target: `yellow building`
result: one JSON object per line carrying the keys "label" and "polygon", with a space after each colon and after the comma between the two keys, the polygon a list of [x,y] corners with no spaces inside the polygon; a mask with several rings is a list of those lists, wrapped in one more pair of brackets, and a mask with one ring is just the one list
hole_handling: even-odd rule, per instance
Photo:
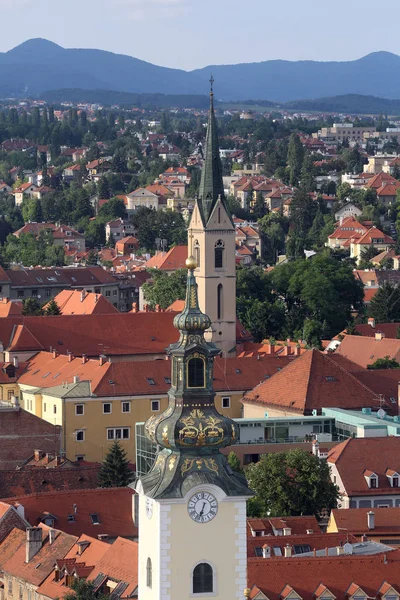
{"label": "yellow building", "polygon": [[[171,385],[171,364],[169,360],[157,360],[138,362],[122,362],[110,363],[103,359],[91,360],[41,351],[30,359],[27,370],[19,379],[21,402],[24,409],[54,425],[62,426],[62,449],[70,460],[102,461],[114,440],[119,440],[126,451],[130,461],[134,462],[136,453],[135,434],[136,423],[145,421],[153,414],[160,414],[166,409],[168,402],[168,391]],[[250,358],[216,359],[215,366],[216,407],[225,415],[235,419],[242,416],[241,398],[261,380],[277,371],[279,363],[286,364],[285,358],[262,357],[258,360]]]}

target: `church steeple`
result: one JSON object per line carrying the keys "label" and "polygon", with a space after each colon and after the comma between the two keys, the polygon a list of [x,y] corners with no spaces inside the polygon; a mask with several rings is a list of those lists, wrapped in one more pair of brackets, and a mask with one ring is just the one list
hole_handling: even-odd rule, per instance
{"label": "church steeple", "polygon": [[204,153],[204,158],[199,191],[198,202],[205,225],[207,223],[218,197],[224,200],[224,191],[222,175],[222,168],[219,151],[218,128],[214,110],[214,97],[213,86],[214,80],[211,75],[210,84],[210,104]]}
{"label": "church steeple", "polygon": [[172,363],[171,388],[169,392],[169,405],[165,412],[158,416],[153,416],[146,422],[145,427],[147,437],[162,448],[151,471],[141,479],[144,493],[149,497],[156,499],[169,498],[182,498],[194,486],[202,483],[216,485],[224,491],[227,496],[251,496],[244,477],[230,469],[225,456],[220,453],[219,449],[235,443],[238,431],[234,421],[218,413],[214,404],[215,393],[213,389],[213,358],[221,352],[214,344],[206,341],[203,332],[211,326],[210,318],[201,312],[198,302],[197,285],[193,271],[197,266],[192,256],[186,262],[188,270],[186,302],[183,312],[175,317],[174,324],[180,332],[179,341],[168,348]]}

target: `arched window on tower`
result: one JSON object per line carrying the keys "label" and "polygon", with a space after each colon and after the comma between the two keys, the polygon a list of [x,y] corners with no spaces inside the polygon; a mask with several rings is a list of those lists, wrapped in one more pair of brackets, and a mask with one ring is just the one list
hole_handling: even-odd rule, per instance
{"label": "arched window on tower", "polygon": [[224,285],[220,284],[217,287],[217,320],[221,320],[223,316],[223,286]]}
{"label": "arched window on tower", "polygon": [[205,388],[205,362],[202,358],[198,357],[193,357],[188,360],[187,367],[187,386],[190,388]]}
{"label": "arched window on tower", "polygon": [[195,262],[196,260],[197,267],[200,267],[200,246],[198,240],[195,240],[194,243],[193,247]]}
{"label": "arched window on tower", "polygon": [[146,569],[146,583],[147,587],[151,588],[152,586],[152,562],[150,558],[150,556],[147,560]]}
{"label": "arched window on tower", "polygon": [[192,582],[193,594],[199,594],[212,593],[214,592],[213,569],[210,564],[206,563],[200,563],[193,569],[193,580]]}
{"label": "arched window on tower", "polygon": [[224,264],[224,253],[225,245],[223,241],[222,240],[218,240],[215,245],[214,253],[215,255],[215,267],[216,269],[221,268],[223,268]]}

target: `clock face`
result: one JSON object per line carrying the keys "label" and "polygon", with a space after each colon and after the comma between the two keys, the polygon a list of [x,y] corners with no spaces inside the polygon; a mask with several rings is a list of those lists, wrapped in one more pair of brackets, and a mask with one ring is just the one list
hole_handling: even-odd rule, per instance
{"label": "clock face", "polygon": [[206,523],[212,520],[216,516],[218,509],[218,503],[214,495],[208,492],[198,492],[189,499],[188,508],[189,515],[195,522],[202,523]]}
{"label": "clock face", "polygon": [[146,514],[149,519],[152,517],[153,511],[153,503],[151,499],[147,497],[146,502]]}

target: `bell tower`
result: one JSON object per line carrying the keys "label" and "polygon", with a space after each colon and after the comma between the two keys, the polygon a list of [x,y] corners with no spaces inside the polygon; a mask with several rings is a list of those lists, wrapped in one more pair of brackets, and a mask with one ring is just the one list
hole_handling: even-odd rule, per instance
{"label": "bell tower", "polygon": [[169,347],[172,369],[168,408],[161,415],[153,416],[145,423],[146,436],[161,448],[151,471],[137,482],[136,490],[139,495],[139,596],[141,600],[170,600],[194,597],[200,600],[211,596],[225,600],[242,598],[246,582],[246,500],[252,495],[244,476],[232,470],[220,449],[235,443],[239,431],[234,421],[218,413],[214,405],[213,374],[213,360],[220,352],[216,345],[205,340],[204,333],[212,325],[209,317],[200,310],[195,276],[196,262],[192,256],[186,262],[188,269],[186,301],[184,311],[175,317],[174,324],[180,331],[179,341]]}
{"label": "bell tower", "polygon": [[211,76],[210,105],[199,194],[193,212],[188,230],[188,241],[189,253],[194,256],[197,266],[195,271],[198,289],[200,307],[210,317],[212,325],[207,334],[207,339],[214,342],[227,356],[233,356],[235,352],[236,338],[236,273],[235,250],[235,229],[225,202],[219,146],[217,121],[215,117],[213,99],[213,80]]}

